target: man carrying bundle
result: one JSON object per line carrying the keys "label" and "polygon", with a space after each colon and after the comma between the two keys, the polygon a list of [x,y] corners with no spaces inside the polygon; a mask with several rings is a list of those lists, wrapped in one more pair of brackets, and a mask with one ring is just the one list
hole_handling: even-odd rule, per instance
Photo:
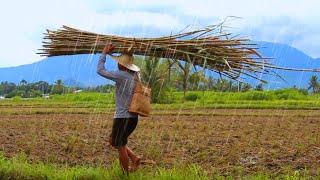
{"label": "man carrying bundle", "polygon": [[[107,44],[103,50],[98,63],[97,72],[100,75],[115,82],[116,90],[116,108],[113,121],[112,132],[110,136],[109,143],[118,150],[119,154],[120,165],[125,172],[133,171],[137,169],[140,164],[141,158],[135,154],[131,149],[126,146],[127,144],[129,135],[134,131],[137,125],[138,121],[138,115],[134,113],[129,112],[129,106],[133,95],[133,91],[135,86],[135,78],[139,78],[138,73],[141,69],[139,67],[133,64],[133,58],[132,54],[128,52],[124,53],[120,56],[112,56],[111,54],[115,47],[111,44]],[[106,59],[108,53],[113,59],[117,61],[119,70],[113,71],[106,70],[104,66]],[[129,165],[129,157],[132,162],[131,168]]]}

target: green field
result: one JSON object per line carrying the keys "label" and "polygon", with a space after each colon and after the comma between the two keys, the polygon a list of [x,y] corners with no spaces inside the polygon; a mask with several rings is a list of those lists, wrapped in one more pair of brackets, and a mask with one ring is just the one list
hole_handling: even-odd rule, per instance
{"label": "green field", "polygon": [[[283,89],[285,90],[265,91],[259,91],[237,92],[238,93],[230,92],[198,91],[194,91],[186,93],[186,98],[183,98],[183,92],[172,92],[167,95],[171,101],[167,103],[157,104],[153,104],[153,109],[179,109],[202,108],[222,108],[267,109],[320,109],[320,94],[310,95],[295,89]],[[114,93],[80,93],[78,94],[51,95],[49,99],[37,98],[24,99],[17,97],[10,99],[1,100],[1,106],[11,106],[18,105],[22,106],[43,105],[42,107],[46,107],[54,105],[59,106],[59,104],[63,104],[64,106],[69,105],[73,107],[94,108],[114,108]]]}
{"label": "green field", "polygon": [[239,93],[204,91],[189,91],[184,99],[183,92],[173,92],[168,94],[170,101],[162,104],[153,104],[152,116],[148,118],[141,118],[138,129],[134,132],[128,145],[151,162],[145,164],[136,172],[127,177],[121,172],[117,160],[117,153],[106,146],[106,140],[111,127],[111,122],[114,110],[114,93],[88,93],[53,95],[48,99],[40,98],[33,98],[27,99],[16,97],[9,99],[0,100],[0,166],[0,179],[237,179],[241,178],[246,179],[315,179],[320,178],[320,167],[319,163],[320,155],[320,95],[309,95],[302,91],[291,89],[272,91],[251,91]]}
{"label": "green field", "polygon": [[256,173],[251,175],[237,176],[224,176],[216,174],[210,176],[198,166],[194,165],[189,165],[185,167],[177,167],[169,169],[161,168],[154,169],[148,168],[141,169],[136,172],[132,173],[128,176],[123,174],[118,163],[114,163],[111,167],[106,168],[102,167],[91,167],[83,166],[65,167],[61,168],[54,165],[40,163],[36,164],[29,164],[23,155],[22,156],[18,156],[9,160],[2,156],[0,156],[0,179],[96,179],[100,180],[111,179],[135,179],[148,180],[153,179],[166,180],[170,180],[174,179],[178,180],[183,179],[187,180],[192,179],[199,179],[203,180],[210,179],[232,179],[236,178],[249,179],[257,179],[261,180],[270,179],[288,179],[293,180],[315,178],[320,178],[320,174],[317,176],[309,176],[307,171],[304,172],[294,171],[284,175],[275,176],[271,174]]}

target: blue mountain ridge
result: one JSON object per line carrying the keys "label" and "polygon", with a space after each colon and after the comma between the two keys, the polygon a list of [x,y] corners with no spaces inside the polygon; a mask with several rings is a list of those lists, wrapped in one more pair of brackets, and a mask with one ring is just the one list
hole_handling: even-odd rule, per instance
{"label": "blue mountain ridge", "polygon": [[[72,86],[80,86],[84,87],[91,86],[95,86],[109,83],[113,82],[99,76],[96,72],[96,69],[99,57],[99,54],[81,55],[61,56],[49,57],[37,62],[30,64],[13,67],[0,68],[0,81],[7,81],[11,82],[18,83],[23,79],[29,82],[34,82],[42,80],[50,83],[54,83],[58,79],[62,79],[65,85]],[[105,65],[106,69],[115,70],[117,66],[115,62],[108,57]]]}
{"label": "blue mountain ridge", "polygon": [[[276,66],[283,67],[295,68],[300,69],[320,69],[320,59],[315,59],[311,57],[299,50],[295,48],[285,44],[265,42],[258,42],[260,48],[259,51],[263,57],[269,57],[274,58],[269,60],[269,62]],[[271,89],[286,88],[295,86],[299,88],[307,88],[310,77],[314,74],[320,76],[320,73],[312,72],[296,71],[292,71],[274,69],[272,70],[282,78],[268,74],[261,74],[260,78],[269,81],[265,86],[266,89]],[[251,80],[251,84],[258,84],[259,82],[255,80]]]}
{"label": "blue mountain ridge", "polygon": [[[80,86],[85,87],[90,86],[94,86],[114,83],[111,81],[100,77],[96,72],[97,63],[99,58],[99,54],[81,55],[63,56],[49,57],[35,63],[12,67],[0,68],[0,81],[7,81],[17,83],[24,79],[28,82],[34,82],[42,80],[53,84],[57,79],[62,79],[66,85],[73,86]],[[273,57],[270,62],[277,66],[294,68],[315,69],[320,69],[320,58],[314,59],[297,49],[285,44],[258,41],[259,51],[264,57]],[[277,70],[273,70],[281,76],[284,80],[276,76],[267,75],[263,74],[259,75],[260,78],[269,81],[264,87],[267,89],[271,89],[286,88],[295,86],[301,88],[307,88],[309,78],[314,74],[320,76],[320,73]],[[108,56],[105,67],[110,70],[116,70],[117,65],[115,61]],[[251,83],[254,86],[260,82],[251,78],[243,79],[243,81]],[[217,77],[219,76],[214,73],[208,73],[211,75]]]}

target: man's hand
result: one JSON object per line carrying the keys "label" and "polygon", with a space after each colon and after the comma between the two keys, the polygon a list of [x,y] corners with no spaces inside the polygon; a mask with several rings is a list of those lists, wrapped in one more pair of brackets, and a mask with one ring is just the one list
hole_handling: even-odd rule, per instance
{"label": "man's hand", "polygon": [[115,46],[113,44],[109,43],[107,44],[106,45],[104,48],[102,53],[107,54],[113,53],[112,52],[115,48]]}

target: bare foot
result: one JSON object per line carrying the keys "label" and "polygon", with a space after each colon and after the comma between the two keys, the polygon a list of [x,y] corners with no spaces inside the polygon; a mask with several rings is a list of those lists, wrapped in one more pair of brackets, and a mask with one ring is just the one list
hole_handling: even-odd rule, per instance
{"label": "bare foot", "polygon": [[131,167],[135,170],[137,170],[140,165],[141,161],[141,157],[137,156],[133,162],[133,167]]}
{"label": "bare foot", "polygon": [[132,167],[130,165],[128,168],[128,172],[132,173],[133,172],[136,170]]}

